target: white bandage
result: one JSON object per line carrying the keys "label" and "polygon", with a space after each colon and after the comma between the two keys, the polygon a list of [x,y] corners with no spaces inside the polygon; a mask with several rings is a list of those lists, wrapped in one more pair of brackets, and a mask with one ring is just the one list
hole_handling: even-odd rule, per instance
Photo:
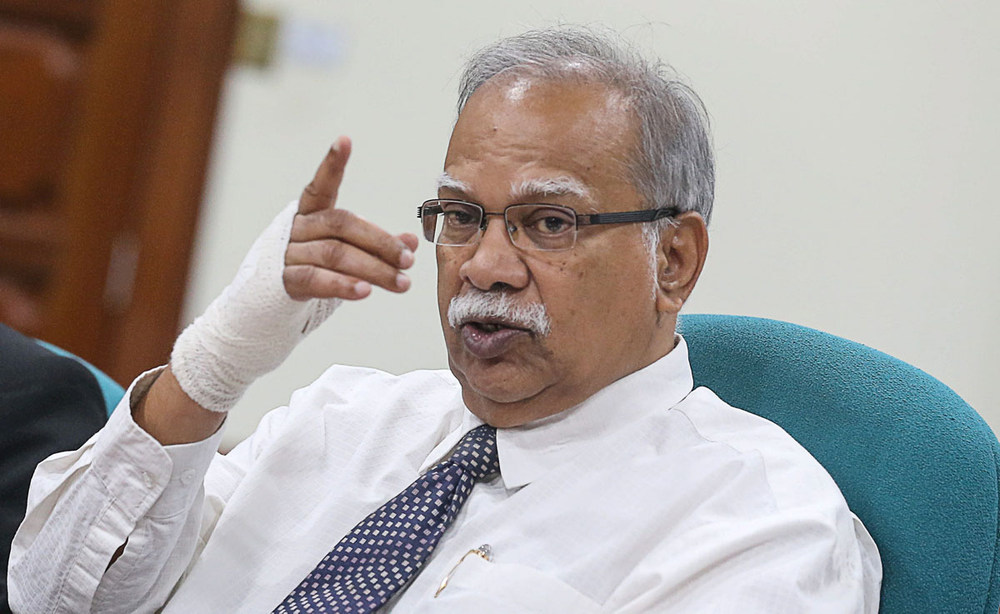
{"label": "white bandage", "polygon": [[195,402],[209,410],[223,412],[231,408],[254,380],[280,365],[297,343],[324,321],[341,302],[336,299],[293,300],[285,290],[283,280],[284,257],[298,203],[294,201],[280,213],[256,240],[241,265],[233,281],[177,339],[171,355],[171,368],[182,388]]}

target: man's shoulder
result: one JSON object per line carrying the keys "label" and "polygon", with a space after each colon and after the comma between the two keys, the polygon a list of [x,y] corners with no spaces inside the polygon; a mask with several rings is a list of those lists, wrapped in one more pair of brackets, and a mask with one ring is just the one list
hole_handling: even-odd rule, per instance
{"label": "man's shoulder", "polygon": [[719,456],[736,458],[759,465],[760,478],[765,482],[779,508],[811,504],[821,499],[828,503],[846,505],[837,485],[823,466],[799,443],[779,425],[763,417],[728,404],[708,388],[698,387],[670,411],[689,423],[696,439],[723,451]]}
{"label": "man's shoulder", "polygon": [[0,363],[0,397],[5,400],[0,410],[0,415],[7,417],[27,411],[26,415],[35,416],[68,410],[73,417],[87,420],[98,429],[106,417],[102,393],[96,379],[84,365],[75,359],[57,354],[29,338],[5,326],[0,325],[0,353],[3,357]]}
{"label": "man's shoulder", "polygon": [[30,377],[35,379],[46,376],[51,372],[61,375],[79,373],[84,379],[88,379],[84,368],[73,360],[56,354],[32,339],[0,323],[0,345],[4,359],[0,361],[0,375],[6,378],[15,378],[22,379]]}
{"label": "man's shoulder", "polygon": [[702,435],[708,439],[728,444],[739,450],[747,448],[755,449],[772,447],[782,450],[787,449],[808,454],[782,427],[764,417],[731,405],[722,399],[712,390],[703,386],[695,389],[671,410],[683,414]]}

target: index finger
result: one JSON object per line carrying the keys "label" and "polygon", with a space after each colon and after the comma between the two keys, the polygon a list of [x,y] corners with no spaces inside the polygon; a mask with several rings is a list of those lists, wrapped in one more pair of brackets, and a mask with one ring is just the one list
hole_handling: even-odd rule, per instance
{"label": "index finger", "polygon": [[330,148],[320,165],[312,181],[305,187],[299,201],[298,213],[306,214],[335,206],[338,192],[352,147],[350,139],[345,136],[340,136]]}

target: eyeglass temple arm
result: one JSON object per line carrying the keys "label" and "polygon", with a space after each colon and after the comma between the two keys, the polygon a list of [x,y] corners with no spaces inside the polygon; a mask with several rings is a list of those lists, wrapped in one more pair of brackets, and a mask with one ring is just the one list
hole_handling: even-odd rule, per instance
{"label": "eyeglass temple arm", "polygon": [[580,215],[576,216],[578,225],[599,224],[610,224],[636,222],[650,222],[659,220],[664,218],[673,217],[681,211],[675,207],[667,207],[649,210]]}

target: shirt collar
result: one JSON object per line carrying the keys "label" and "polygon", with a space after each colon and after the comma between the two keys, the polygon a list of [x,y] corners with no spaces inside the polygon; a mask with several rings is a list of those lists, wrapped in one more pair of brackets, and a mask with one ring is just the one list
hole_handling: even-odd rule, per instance
{"label": "shirt collar", "polygon": [[[670,409],[689,394],[693,386],[686,341],[678,334],[676,345],[668,354],[653,363],[610,384],[579,404],[559,413],[518,427],[498,429],[497,440],[502,480],[508,489],[518,488],[531,482],[550,468],[564,465],[580,452],[617,428],[650,411]],[[429,454],[420,469],[422,473],[445,457],[466,432],[484,422],[466,409],[460,422]]]}

